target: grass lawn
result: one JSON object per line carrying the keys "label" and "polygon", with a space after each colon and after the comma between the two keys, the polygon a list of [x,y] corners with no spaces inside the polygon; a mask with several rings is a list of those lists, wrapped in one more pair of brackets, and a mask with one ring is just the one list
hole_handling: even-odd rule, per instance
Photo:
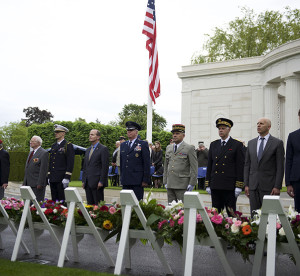
{"label": "grass lawn", "polygon": [[79,269],[71,268],[59,268],[55,266],[37,264],[33,263],[21,262],[12,262],[9,260],[4,259],[0,259],[1,275],[10,276],[20,275],[25,276],[43,276],[56,275],[65,276],[69,275],[87,276],[97,275],[102,276],[109,276],[114,275],[109,273],[101,273]]}

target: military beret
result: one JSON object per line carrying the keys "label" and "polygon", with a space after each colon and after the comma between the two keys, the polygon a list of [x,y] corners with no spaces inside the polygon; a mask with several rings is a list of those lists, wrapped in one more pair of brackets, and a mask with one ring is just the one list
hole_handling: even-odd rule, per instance
{"label": "military beret", "polygon": [[217,129],[220,125],[223,125],[227,126],[231,128],[233,126],[233,122],[229,119],[225,118],[218,118],[216,121],[216,125]]}
{"label": "military beret", "polygon": [[55,124],[54,127],[54,131],[57,132],[69,132],[69,130],[65,127],[61,125]]}
{"label": "military beret", "polygon": [[182,124],[173,124],[172,127],[171,133],[172,131],[172,133],[177,132],[185,133],[185,126]]}
{"label": "military beret", "polygon": [[127,121],[125,125],[126,125],[126,129],[129,130],[133,130],[135,129],[139,131],[140,129],[141,131],[141,126],[135,122],[131,121]]}

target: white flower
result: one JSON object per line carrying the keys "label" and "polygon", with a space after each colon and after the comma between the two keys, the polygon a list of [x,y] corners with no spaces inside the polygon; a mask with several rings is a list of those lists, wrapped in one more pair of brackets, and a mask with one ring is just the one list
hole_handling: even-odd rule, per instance
{"label": "white flower", "polygon": [[300,238],[300,234],[296,235],[299,237],[297,238]]}
{"label": "white flower", "polygon": [[232,233],[238,233],[239,231],[239,227],[233,224],[232,223],[231,228]]}
{"label": "white flower", "polygon": [[298,212],[294,211],[294,210],[290,204],[290,206],[288,212],[288,216],[291,220],[292,219],[296,218],[296,215],[298,215]]}
{"label": "white flower", "polygon": [[57,213],[57,209],[54,209],[53,212],[55,215]]}
{"label": "white flower", "polygon": [[279,230],[279,235],[281,236],[285,236],[285,232],[282,226]]}

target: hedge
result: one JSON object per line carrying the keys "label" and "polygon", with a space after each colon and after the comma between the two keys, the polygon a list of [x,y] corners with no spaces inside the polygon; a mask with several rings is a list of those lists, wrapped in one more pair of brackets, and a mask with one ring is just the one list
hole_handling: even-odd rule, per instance
{"label": "hedge", "polygon": [[[25,170],[25,166],[28,155],[28,152],[9,152],[10,158],[10,168],[9,181],[23,181],[24,177]],[[71,180],[79,180],[80,174],[82,157],[80,155],[76,155],[75,158],[74,163],[74,167],[72,175]]]}

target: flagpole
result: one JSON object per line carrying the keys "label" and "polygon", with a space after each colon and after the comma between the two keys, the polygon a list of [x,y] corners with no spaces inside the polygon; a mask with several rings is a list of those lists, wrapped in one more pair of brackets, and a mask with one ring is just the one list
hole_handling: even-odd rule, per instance
{"label": "flagpole", "polygon": [[147,131],[146,140],[147,138],[148,143],[152,143],[152,101],[149,91],[148,92],[148,96],[147,113]]}

